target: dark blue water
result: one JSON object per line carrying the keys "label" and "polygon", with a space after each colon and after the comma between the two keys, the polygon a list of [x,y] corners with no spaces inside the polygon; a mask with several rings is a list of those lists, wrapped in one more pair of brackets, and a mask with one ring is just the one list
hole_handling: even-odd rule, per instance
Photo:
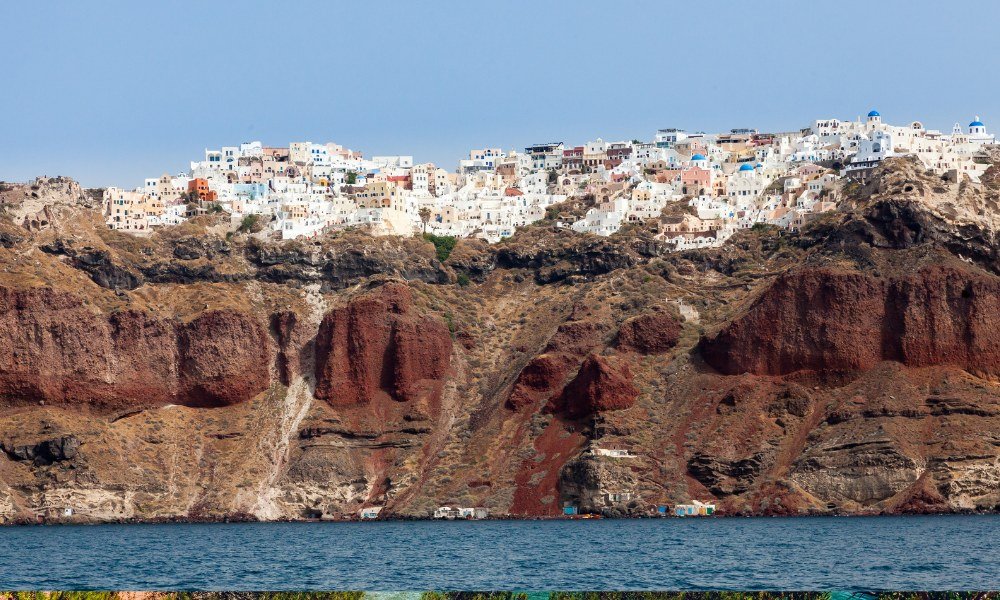
{"label": "dark blue water", "polygon": [[940,516],[932,517],[614,520],[491,522],[413,522],[62,526],[0,528],[0,589],[231,589],[238,590],[333,589],[394,590],[439,589],[619,590],[634,589],[793,589],[797,590],[1000,589],[1000,516]]}

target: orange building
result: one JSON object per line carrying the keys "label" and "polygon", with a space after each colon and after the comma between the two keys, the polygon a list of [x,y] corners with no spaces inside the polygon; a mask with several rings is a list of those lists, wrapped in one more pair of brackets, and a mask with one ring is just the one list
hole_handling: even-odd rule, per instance
{"label": "orange building", "polygon": [[195,178],[188,182],[188,192],[189,196],[197,196],[198,199],[208,202],[213,202],[217,200],[217,192],[209,188],[208,180],[201,178]]}

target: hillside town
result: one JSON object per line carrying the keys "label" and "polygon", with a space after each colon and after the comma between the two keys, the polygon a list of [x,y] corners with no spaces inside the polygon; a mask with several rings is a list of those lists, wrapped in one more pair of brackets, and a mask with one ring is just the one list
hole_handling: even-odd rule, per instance
{"label": "hillside town", "polygon": [[[753,129],[734,129],[721,135],[660,128],[650,141],[606,141],[599,138],[578,146],[559,142],[533,144],[520,151],[491,148],[471,149],[452,172],[432,163],[415,163],[412,156],[370,156],[333,143],[294,142],[285,147],[269,147],[257,141],[205,151],[203,159],[191,162],[188,172],[151,178],[135,189],[107,188],[103,197],[103,213],[110,228],[141,234],[206,213],[225,213],[246,232],[282,239],[307,238],[347,229],[363,229],[375,235],[433,235],[480,238],[492,243],[513,235],[518,228],[546,219],[575,231],[607,236],[628,224],[660,217],[667,204],[682,202],[688,210],[662,219],[658,235],[678,249],[718,246],[736,231],[764,223],[793,230],[837,206],[844,181],[862,181],[884,158],[913,155],[932,173],[947,178],[977,182],[988,166],[984,150],[997,141],[977,115],[964,130],[957,122],[950,133],[925,128],[921,122],[890,126],[874,109],[856,120],[821,119],[795,132],[763,133]],[[568,198],[585,204],[585,215],[562,212]]]}

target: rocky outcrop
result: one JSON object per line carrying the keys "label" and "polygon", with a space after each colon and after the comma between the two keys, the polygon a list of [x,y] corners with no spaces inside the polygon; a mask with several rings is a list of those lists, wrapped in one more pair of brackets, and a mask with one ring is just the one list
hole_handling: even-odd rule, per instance
{"label": "rocky outcrop", "polygon": [[58,462],[71,460],[77,456],[81,443],[75,436],[69,435],[45,440],[32,444],[15,445],[10,443],[0,442],[0,449],[11,459],[17,461],[29,461],[36,466],[46,466]]}
{"label": "rocky outcrop", "polygon": [[39,177],[28,183],[8,183],[0,182],[0,208],[11,221],[30,231],[41,231],[51,228],[54,222],[59,218],[57,213],[64,208],[86,207],[90,209],[99,205],[92,197],[84,193],[80,185],[74,180],[64,177]]}
{"label": "rocky outcrop", "polygon": [[145,280],[142,274],[115,262],[108,251],[88,247],[78,250],[71,239],[58,238],[40,247],[42,251],[50,254],[67,257],[69,264],[78,269],[87,273],[95,283],[104,288],[111,289],[133,290],[144,284]]}
{"label": "rocky outcrop", "polygon": [[83,304],[77,297],[48,288],[20,289],[0,288],[0,337],[7,342],[0,347],[0,397],[5,405],[19,405],[43,403],[93,406],[111,408],[164,405],[170,403],[194,406],[223,406],[245,401],[269,387],[270,343],[266,329],[254,317],[231,310],[207,311],[188,322],[159,318],[145,312],[127,310],[104,314]]}
{"label": "rocky outcrop", "polygon": [[[296,285],[318,283],[325,292],[344,289],[374,275],[391,275],[406,280],[446,284],[454,276],[434,258],[432,247],[427,254],[421,251],[426,244],[414,238],[375,239],[368,236],[347,235],[322,243],[311,244],[295,242],[275,243],[263,242],[255,238],[233,242],[207,233],[170,239],[147,240],[145,248],[127,248],[128,252],[117,252],[82,244],[71,237],[61,237],[40,246],[44,252],[63,257],[66,263],[88,274],[95,283],[109,289],[133,290],[147,283],[183,284],[206,283],[236,283],[253,280],[268,283]],[[17,237],[1,235],[0,245],[13,244]]]}
{"label": "rocky outcrop", "polygon": [[519,374],[507,402],[507,406],[516,411],[520,411],[536,405],[550,398],[564,383],[568,371],[571,367],[571,362],[566,355],[559,354],[543,354],[533,357]]}
{"label": "rocky outcrop", "polygon": [[613,459],[599,457],[588,452],[565,465],[560,471],[559,486],[562,498],[585,513],[599,514],[613,518],[648,514],[648,507],[639,501],[640,482],[638,477],[629,464]]}
{"label": "rocky outcrop", "polygon": [[231,251],[231,245],[223,239],[216,236],[187,236],[173,241],[173,257],[182,260],[196,260],[204,258],[212,260],[220,256],[229,255]]}
{"label": "rocky outcrop", "polygon": [[246,247],[246,258],[255,268],[255,277],[261,281],[277,283],[300,282],[318,282],[328,291],[343,289],[373,275],[388,275],[411,281],[421,281],[429,283],[447,283],[450,275],[433,256],[433,248],[428,256],[417,250],[426,244],[414,238],[387,238],[376,244],[370,238],[345,236],[332,241],[327,245],[298,243],[270,244],[260,243],[255,240]]}
{"label": "rocky outcrop", "polygon": [[[797,242],[802,247],[822,246],[830,254],[870,255],[873,248],[906,249],[932,244],[941,246],[958,255],[971,260],[980,266],[996,274],[1000,274],[1000,232],[978,222],[956,222],[946,217],[927,210],[927,205],[920,200],[890,197],[865,204],[855,212],[848,213],[842,219],[823,222],[807,230]],[[983,208],[991,214],[997,212],[997,207]]]}
{"label": "rocky outcrop", "polygon": [[630,267],[650,257],[665,254],[668,250],[666,244],[648,237],[612,238],[578,234],[569,230],[547,231],[541,228],[521,230],[513,237],[502,242],[495,248],[493,260],[489,262],[499,268],[512,269],[532,269],[535,273],[535,281],[540,284],[549,284],[566,280],[587,279],[616,270]]}
{"label": "rocky outcrop", "polygon": [[823,498],[837,505],[850,502],[860,505],[869,505],[886,500],[901,492],[916,482],[926,467],[925,461],[920,457],[908,457],[889,436],[880,431],[880,435],[859,439],[836,438],[812,448],[797,460],[791,475],[793,481],[814,496]]}
{"label": "rocky outcrop", "polygon": [[518,374],[506,404],[508,408],[519,412],[534,407],[543,406],[563,389],[568,379],[580,366],[583,360],[588,354],[604,345],[609,326],[599,319],[588,316],[571,315],[570,319],[560,325],[549,340],[541,353],[532,358]]}
{"label": "rocky outcrop", "polygon": [[673,316],[664,312],[650,312],[628,319],[621,326],[618,333],[618,346],[620,350],[637,352],[643,354],[658,354],[666,352],[677,345],[681,331],[681,326]]}
{"label": "rocky outcrop", "polygon": [[385,398],[403,402],[419,401],[434,405],[440,398],[444,378],[449,368],[453,341],[447,323],[440,317],[421,314],[413,305],[412,292],[405,284],[389,283],[324,316],[316,340],[316,397],[337,406],[365,404]]}
{"label": "rocky outcrop", "polygon": [[992,376],[1000,375],[1000,278],[963,269],[934,266],[908,276],[886,278],[829,269],[799,269],[780,276],[744,313],[700,344],[705,361],[721,372],[731,374],[783,375],[801,370],[851,372],[870,369],[883,360],[896,361],[911,366],[953,365],[974,373]]}
{"label": "rocky outcrop", "polygon": [[307,361],[310,357],[312,338],[315,333],[315,329],[307,325],[299,315],[293,311],[282,311],[271,315],[271,329],[277,343],[277,350],[276,363],[279,377],[283,385],[289,385],[295,378],[311,369],[312,365]]}
{"label": "rocky outcrop", "polygon": [[262,324],[249,315],[233,311],[206,311],[187,324],[177,328],[178,351],[179,395],[180,403],[190,406],[210,407],[231,405],[245,401],[265,390],[270,384],[270,368],[272,353],[270,338]]}
{"label": "rocky outcrop", "polygon": [[991,166],[984,175],[982,188],[929,174],[916,157],[894,157],[882,162],[866,183],[850,194],[847,203],[852,208],[833,218],[825,218],[807,228],[795,243],[803,247],[822,248],[831,254],[870,255],[873,248],[902,249],[931,246],[944,248],[996,274],[1000,274],[1000,188],[996,186],[998,164]]}
{"label": "rocky outcrop", "polygon": [[687,465],[688,473],[702,484],[716,496],[722,497],[746,492],[761,472],[763,467],[763,457],[761,453],[741,459],[731,460],[712,455],[700,453],[695,453],[689,460]]}
{"label": "rocky outcrop", "polygon": [[496,267],[496,257],[488,243],[481,239],[469,238],[461,238],[458,242],[446,261],[446,264],[459,273],[463,273],[472,280],[482,282]]}
{"label": "rocky outcrop", "polygon": [[93,281],[101,287],[113,290],[134,290],[147,283],[186,284],[201,283],[234,283],[251,279],[248,273],[223,273],[212,263],[194,264],[190,262],[202,258],[212,258],[229,254],[228,243],[218,239],[198,240],[189,237],[175,243],[173,253],[176,260],[166,261],[140,261],[131,263],[112,256],[111,252],[87,247],[77,248],[72,240],[58,238],[54,242],[41,246],[42,250],[53,255],[65,256],[68,264],[88,274]]}
{"label": "rocky outcrop", "polygon": [[633,384],[631,371],[627,363],[592,353],[584,361],[575,377],[549,406],[550,411],[564,414],[572,418],[578,418],[593,415],[601,412],[626,409],[632,406],[639,394],[639,389]]}

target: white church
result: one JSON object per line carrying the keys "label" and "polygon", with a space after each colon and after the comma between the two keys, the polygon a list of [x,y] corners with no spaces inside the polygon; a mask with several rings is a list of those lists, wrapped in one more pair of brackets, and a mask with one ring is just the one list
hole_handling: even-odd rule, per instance
{"label": "white church", "polygon": [[946,135],[939,131],[926,129],[921,122],[915,121],[906,126],[897,126],[886,124],[877,110],[871,110],[865,120],[841,122],[835,119],[818,120],[814,124],[813,133],[826,144],[838,144],[845,154],[854,153],[841,174],[848,176],[862,176],[888,157],[910,155],[917,157],[927,168],[941,175],[951,172],[969,177],[975,183],[990,165],[974,159],[986,146],[996,143],[995,135],[988,133],[985,125],[977,115],[964,133],[957,122],[951,133]]}

